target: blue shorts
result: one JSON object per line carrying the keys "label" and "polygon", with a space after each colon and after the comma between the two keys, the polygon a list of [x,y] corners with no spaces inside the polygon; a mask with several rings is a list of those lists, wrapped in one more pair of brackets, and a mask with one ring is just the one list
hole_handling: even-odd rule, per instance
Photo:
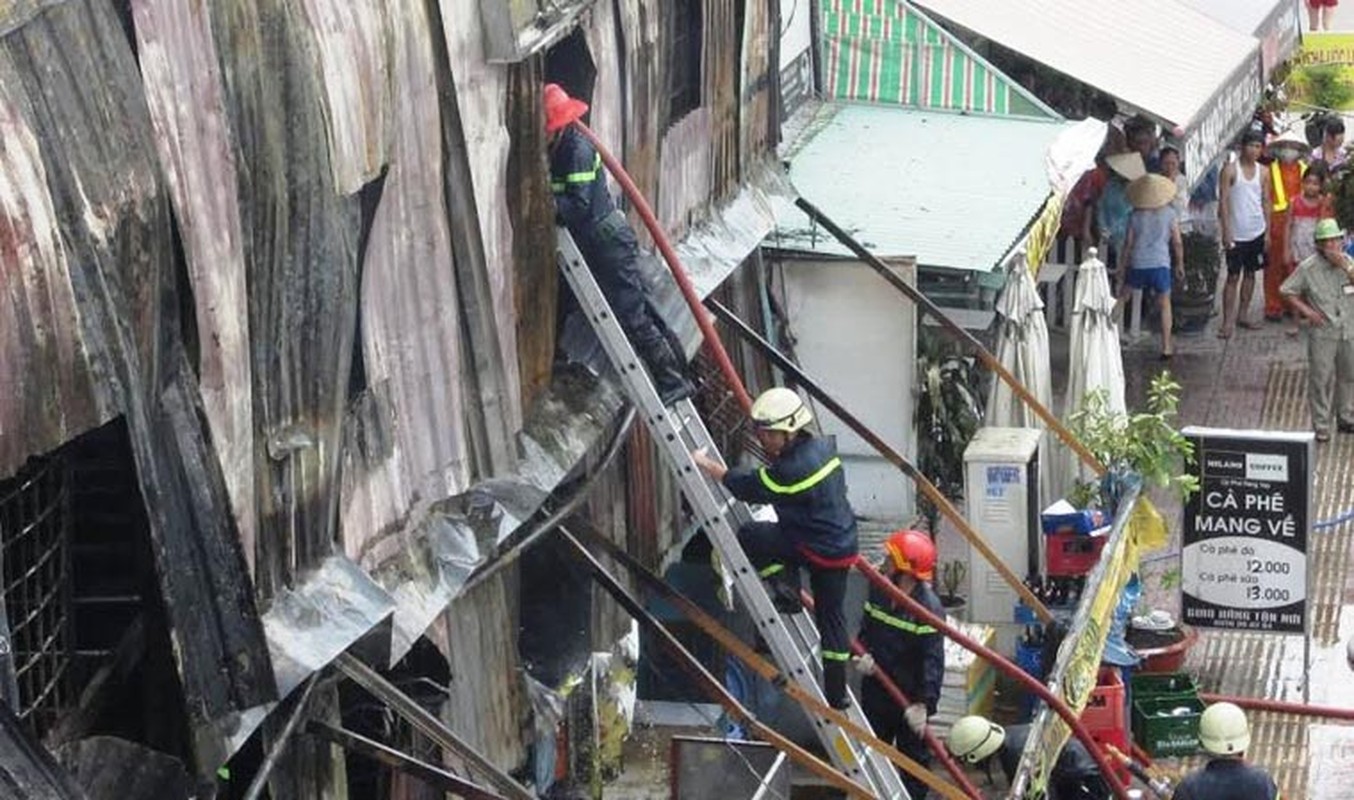
{"label": "blue shorts", "polygon": [[1172,286],[1172,273],[1170,268],[1163,267],[1155,268],[1134,268],[1129,270],[1126,279],[1128,286],[1137,289],[1150,289],[1159,294],[1169,294]]}

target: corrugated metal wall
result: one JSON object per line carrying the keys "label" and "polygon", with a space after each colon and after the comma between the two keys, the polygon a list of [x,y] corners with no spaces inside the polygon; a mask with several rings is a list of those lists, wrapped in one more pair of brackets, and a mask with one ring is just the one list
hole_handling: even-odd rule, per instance
{"label": "corrugated metal wall", "polygon": [[[181,537],[158,541],[165,596],[185,638],[179,668],[202,720],[218,719],[271,699],[267,665],[233,664],[262,647],[253,599],[262,607],[338,548],[358,559],[400,539],[428,502],[463,492],[478,478],[512,472],[514,435],[550,376],[556,280],[539,99],[541,55],[515,66],[485,62],[478,0],[229,0],[201,3],[129,0],[127,33],[101,0],[72,0],[64,4],[17,3],[0,12],[7,31],[0,56],[0,211],[6,224],[0,252],[0,333],[0,474],[119,413],[127,413],[155,531]],[[703,105],[678,121],[666,119],[666,5],[659,0],[602,0],[581,22],[598,68],[593,123],[677,234],[717,198],[730,195],[766,147],[768,8],[740,11],[736,0],[703,0]],[[520,762],[524,701],[515,672],[516,586],[505,573],[453,606],[442,643],[457,676],[451,718],[500,763]],[[658,559],[673,539],[677,502],[647,442],[637,441],[634,475],[617,466],[592,501],[593,516],[609,533]],[[173,225],[177,225],[196,336],[184,337],[175,317]],[[613,607],[598,605],[597,636],[612,639],[626,626]],[[234,630],[208,630],[223,615],[239,622]],[[14,32],[37,19],[42,36]],[[629,531],[629,517],[646,518],[641,531]]]}

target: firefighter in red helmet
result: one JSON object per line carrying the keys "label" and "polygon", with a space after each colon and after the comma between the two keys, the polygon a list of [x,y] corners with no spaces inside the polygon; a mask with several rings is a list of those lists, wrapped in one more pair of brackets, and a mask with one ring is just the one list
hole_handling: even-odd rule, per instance
{"label": "firefighter in red helmet", "polygon": [[[872,586],[866,604],[859,640],[869,652],[855,661],[856,668],[863,674],[860,704],[876,735],[923,765],[930,764],[930,754],[923,737],[929,717],[936,713],[944,674],[944,640],[939,631],[898,605],[881,589]],[[941,618],[946,614],[931,584],[938,554],[929,535],[921,531],[903,530],[893,533],[884,544],[887,556],[884,570],[899,589]],[[882,670],[911,701],[907,709],[900,709],[875,676]],[[907,773],[902,776],[909,796],[917,800],[926,797],[927,786]]]}
{"label": "firefighter in red helmet", "polygon": [[637,237],[623,213],[617,209],[608,189],[601,158],[594,146],[573,124],[589,110],[586,102],[569,96],[561,86],[553,83],[544,85],[543,100],[549,146],[550,182],[558,223],[567,227],[637,355],[645,363],[664,406],[692,395],[694,388],[686,374],[687,367],[681,345],[657,311],[638,266],[640,254]]}

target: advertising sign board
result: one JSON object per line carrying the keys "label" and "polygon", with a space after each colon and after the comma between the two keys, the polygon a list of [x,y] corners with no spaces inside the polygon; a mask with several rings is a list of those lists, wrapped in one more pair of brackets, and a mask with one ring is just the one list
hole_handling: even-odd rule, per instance
{"label": "advertising sign board", "polygon": [[1183,433],[1193,441],[1200,488],[1185,505],[1182,532],[1181,581],[1183,622],[1193,627],[1303,634],[1309,619],[1308,580],[1313,434],[1186,428]]}

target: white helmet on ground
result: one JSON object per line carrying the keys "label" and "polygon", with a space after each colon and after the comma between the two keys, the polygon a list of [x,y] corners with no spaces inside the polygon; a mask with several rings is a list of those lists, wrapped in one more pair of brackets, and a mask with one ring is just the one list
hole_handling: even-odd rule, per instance
{"label": "white helmet on ground", "polygon": [[972,764],[979,763],[996,752],[1002,746],[1005,736],[1004,728],[979,715],[971,715],[960,718],[952,727],[947,740],[947,747],[952,755],[959,760]]}
{"label": "white helmet on ground", "polygon": [[780,387],[774,387],[763,392],[757,397],[752,406],[750,416],[759,429],[793,433],[805,427],[812,419],[812,413],[799,395],[791,389]]}
{"label": "white helmet on ground", "polygon": [[1211,705],[1202,713],[1199,725],[1199,736],[1201,745],[1207,752],[1217,755],[1240,755],[1248,749],[1250,738],[1249,723],[1243,710],[1234,704],[1227,702],[1219,702]]}

